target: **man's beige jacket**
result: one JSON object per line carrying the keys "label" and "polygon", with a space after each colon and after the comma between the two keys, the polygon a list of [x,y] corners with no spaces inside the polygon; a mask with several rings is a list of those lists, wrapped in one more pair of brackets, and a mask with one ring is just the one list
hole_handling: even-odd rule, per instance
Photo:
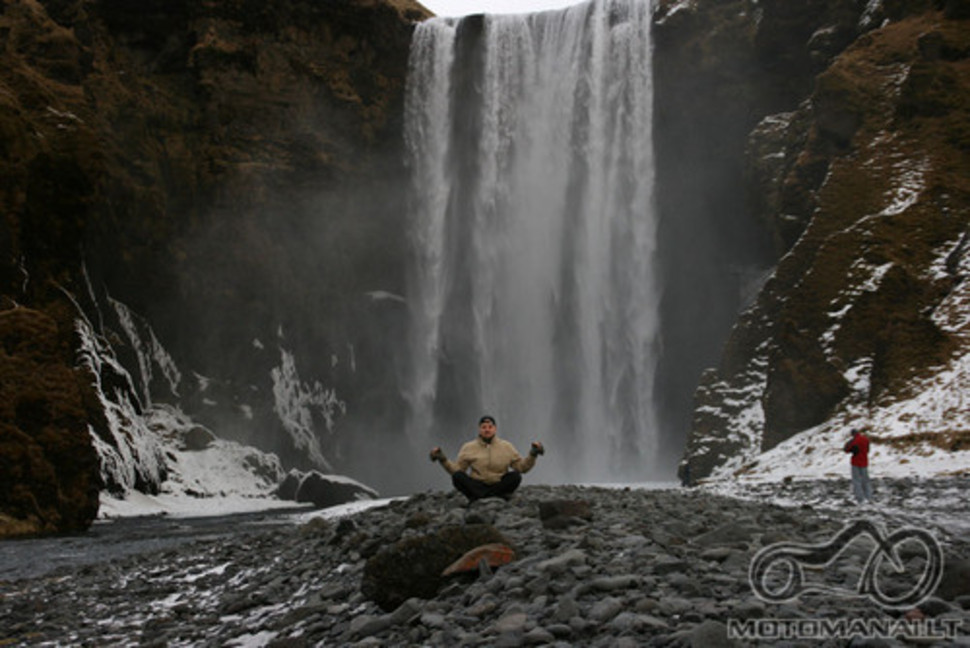
{"label": "man's beige jacket", "polygon": [[536,463],[536,458],[530,455],[523,459],[511,443],[497,437],[492,438],[491,443],[487,443],[479,437],[472,441],[465,443],[461,448],[455,462],[446,459],[441,462],[446,471],[450,474],[457,472],[463,472],[470,468],[470,477],[489,484],[497,483],[510,468],[522,473],[528,472]]}

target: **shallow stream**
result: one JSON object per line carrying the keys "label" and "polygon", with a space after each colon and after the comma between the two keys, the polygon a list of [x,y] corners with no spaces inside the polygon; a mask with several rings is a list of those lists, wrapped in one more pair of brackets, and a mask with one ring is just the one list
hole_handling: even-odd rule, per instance
{"label": "shallow stream", "polygon": [[306,507],[199,517],[171,517],[162,515],[154,516],[130,517],[96,521],[88,531],[83,533],[50,537],[7,540],[0,541],[0,583],[39,577],[61,569],[101,563],[129,555],[153,552],[200,540],[207,540],[234,535],[244,530],[294,524],[294,515],[307,513]]}

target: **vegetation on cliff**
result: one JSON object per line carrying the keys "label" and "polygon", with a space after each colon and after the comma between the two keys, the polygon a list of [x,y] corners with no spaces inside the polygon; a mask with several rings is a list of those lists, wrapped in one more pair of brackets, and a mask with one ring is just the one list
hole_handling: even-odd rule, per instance
{"label": "vegetation on cliff", "polygon": [[[399,289],[403,251],[386,243],[401,238],[399,211],[404,189],[385,178],[400,177],[399,126],[411,24],[430,15],[421,5],[407,0],[343,0],[336,2],[221,0],[200,3],[102,0],[10,0],[0,13],[0,294],[2,475],[0,535],[84,527],[96,514],[98,467],[87,429],[105,421],[97,399],[87,395],[93,380],[77,367],[74,319],[89,315],[98,335],[121,358],[135,355],[120,326],[101,317],[109,302],[120,300],[147,319],[179,360],[223,386],[218,404],[191,381],[151,397],[179,401],[217,430],[235,430],[244,442],[265,434],[269,451],[294,452],[273,411],[271,372],[285,352],[254,354],[253,340],[273,341],[285,331],[287,343],[317,357],[345,354],[360,327],[381,325],[364,290]],[[343,388],[358,379],[342,364],[301,367],[303,376]],[[254,405],[240,410],[239,394],[259,390]],[[358,359],[382,354],[387,348],[357,348]],[[289,325],[295,320],[313,322],[311,331]]]}
{"label": "vegetation on cliff", "polygon": [[[735,468],[803,431],[819,426],[819,433],[862,425],[874,425],[873,436],[904,456],[935,435],[958,438],[970,423],[970,413],[957,398],[943,418],[933,407],[913,410],[900,422],[888,413],[930,389],[959,393],[966,385],[968,305],[966,299],[966,234],[970,218],[970,141],[966,138],[970,115],[970,22],[958,3],[903,2],[881,4],[877,12],[858,15],[857,37],[822,67],[805,99],[784,112],[764,115],[748,141],[746,170],[752,207],[770,228],[779,260],[754,302],[735,327],[717,369],[705,373],[696,394],[696,409],[686,457],[693,478],[704,477],[722,463]],[[888,436],[899,436],[897,422],[909,430],[912,444],[890,443]],[[947,375],[947,385],[933,379]]]}

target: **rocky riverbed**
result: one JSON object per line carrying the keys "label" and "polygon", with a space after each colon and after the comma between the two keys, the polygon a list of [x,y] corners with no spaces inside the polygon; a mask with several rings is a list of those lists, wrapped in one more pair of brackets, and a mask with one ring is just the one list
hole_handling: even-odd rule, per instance
{"label": "rocky riverbed", "polygon": [[[879,504],[861,509],[845,501],[847,483],[838,481],[765,486],[726,496],[709,487],[664,490],[562,486],[525,486],[509,501],[487,500],[469,505],[457,493],[427,492],[338,519],[304,516],[297,525],[242,529],[238,534],[78,567],[58,568],[41,577],[0,583],[0,645],[312,646],[358,645],[505,646],[535,645],[632,646],[829,645],[970,645],[970,543],[965,533],[967,477],[875,483]],[[871,536],[858,536],[827,565],[804,566],[804,584],[813,585],[784,603],[758,598],[749,580],[749,567],[760,549],[779,545],[822,547],[862,519],[895,542],[905,569],[897,574],[886,558],[874,572],[882,591],[891,596],[910,590],[931,559],[922,546],[892,534],[907,526],[927,530],[945,554],[942,580],[922,602],[885,608],[857,589],[876,544]],[[440,569],[470,545],[485,541],[505,543],[516,555],[510,563],[494,567],[472,558],[471,571],[441,578]]]}

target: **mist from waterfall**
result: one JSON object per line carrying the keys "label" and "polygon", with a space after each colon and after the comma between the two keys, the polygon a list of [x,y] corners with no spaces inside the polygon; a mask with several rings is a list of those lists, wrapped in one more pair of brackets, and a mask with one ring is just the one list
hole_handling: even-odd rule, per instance
{"label": "mist from waterfall", "polygon": [[404,391],[410,407],[408,435],[418,449],[441,444],[452,457],[460,443],[474,437],[480,413],[495,415],[500,433],[524,452],[532,439],[542,440],[550,450],[537,466],[538,482],[648,480],[655,476],[658,433],[653,399],[659,328],[659,287],[656,277],[650,2],[632,0],[597,0],[561,11],[526,15],[431,19],[417,26],[411,50],[406,105],[406,135],[412,183],[408,225],[412,255],[409,279],[410,363]]}

